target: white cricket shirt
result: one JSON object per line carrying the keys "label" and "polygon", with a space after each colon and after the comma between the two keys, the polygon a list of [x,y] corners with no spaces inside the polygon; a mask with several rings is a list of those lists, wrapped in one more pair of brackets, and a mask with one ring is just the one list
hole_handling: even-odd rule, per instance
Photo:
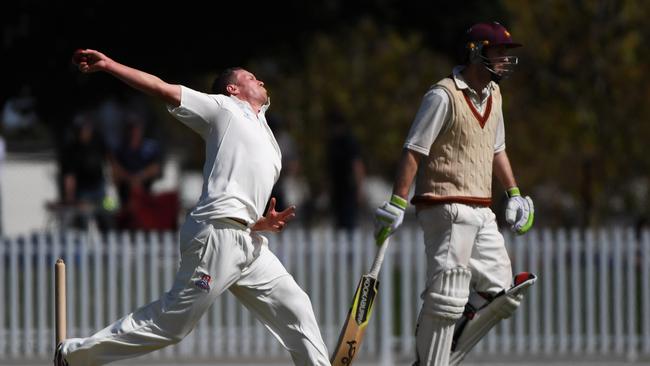
{"label": "white cricket shirt", "polygon": [[[404,148],[415,151],[428,157],[430,148],[437,137],[451,122],[450,100],[448,94],[440,88],[432,87],[424,96],[420,107],[413,122],[405,143]],[[461,73],[465,66],[456,66],[452,73],[454,81],[457,87],[462,90],[467,89],[470,100],[479,113],[483,113],[489,96],[494,85],[493,80],[482,90],[482,94],[480,95],[468,86]],[[494,147],[495,153],[505,150],[505,133],[503,118],[498,122]]]}
{"label": "white cricket shirt", "polygon": [[242,101],[233,96],[217,95],[209,95],[181,86],[181,104],[177,107],[168,106],[169,112],[177,119],[202,136],[206,143],[206,154],[203,172],[203,185],[201,197],[191,214],[195,220],[200,221],[229,217],[243,219],[251,225],[262,217],[273,187],[279,176],[281,168],[281,152],[273,134],[268,125],[264,114],[270,103],[266,103],[257,115],[247,102]]}

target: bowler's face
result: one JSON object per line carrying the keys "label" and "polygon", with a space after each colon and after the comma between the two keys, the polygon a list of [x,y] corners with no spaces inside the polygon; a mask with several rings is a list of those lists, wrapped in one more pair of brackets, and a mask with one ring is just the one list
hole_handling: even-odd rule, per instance
{"label": "bowler's face", "polygon": [[256,79],[255,75],[248,71],[242,69],[236,71],[236,84],[238,91],[237,96],[243,100],[254,101],[260,104],[265,104],[268,98],[267,91],[264,87],[264,83],[260,80]]}

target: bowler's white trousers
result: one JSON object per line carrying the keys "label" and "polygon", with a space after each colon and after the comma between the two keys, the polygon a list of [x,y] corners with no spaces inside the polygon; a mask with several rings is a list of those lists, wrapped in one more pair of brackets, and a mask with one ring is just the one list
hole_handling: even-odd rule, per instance
{"label": "bowler's white trousers", "polygon": [[140,308],[88,338],[74,338],[64,341],[63,354],[70,366],[94,366],[141,355],[179,342],[192,330],[203,314],[218,296],[228,289],[260,320],[290,353],[295,365],[330,365],[327,350],[321,336],[309,298],[268,247],[266,239],[227,218],[199,224],[189,216],[180,232],[180,266],[171,289],[158,300]]}

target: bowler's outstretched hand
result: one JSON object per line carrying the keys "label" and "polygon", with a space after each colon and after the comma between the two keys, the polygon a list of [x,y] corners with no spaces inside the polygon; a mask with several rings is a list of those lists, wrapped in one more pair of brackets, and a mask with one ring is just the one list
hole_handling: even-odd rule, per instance
{"label": "bowler's outstretched hand", "polygon": [[295,217],[295,206],[291,206],[283,211],[278,212],[275,210],[276,200],[273,196],[270,201],[268,209],[265,216],[258,220],[252,228],[253,231],[264,231],[279,232],[283,230],[288,222]]}
{"label": "bowler's outstretched hand", "polygon": [[72,58],[72,62],[77,65],[80,71],[84,73],[88,73],[106,70],[108,63],[112,60],[100,52],[94,50],[88,49],[80,49],[75,51]]}

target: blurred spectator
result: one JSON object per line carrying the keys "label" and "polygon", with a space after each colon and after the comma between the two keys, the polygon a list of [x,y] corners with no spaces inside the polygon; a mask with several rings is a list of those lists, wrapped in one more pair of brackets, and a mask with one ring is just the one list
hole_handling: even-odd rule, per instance
{"label": "blurred spectator", "polygon": [[277,115],[269,114],[267,117],[267,122],[274,135],[282,153],[282,170],[280,176],[273,189],[271,196],[276,198],[276,207],[282,210],[292,205],[296,206],[300,206],[306,195],[306,186],[300,176],[300,161],[295,142],[293,138],[287,130],[284,120],[279,118]]}
{"label": "blurred spectator", "polygon": [[178,196],[176,192],[157,195],[152,194],[151,189],[155,180],[161,177],[162,171],[162,152],[159,142],[154,139],[145,136],[146,128],[145,122],[139,114],[129,113],[126,118],[121,144],[112,154],[111,160],[113,179],[117,189],[121,207],[121,211],[118,220],[119,227],[125,229],[174,229],[176,225],[176,215],[178,211]]}
{"label": "blurred spectator", "polygon": [[142,190],[147,193],[151,193],[151,187],[153,183],[161,174],[161,160],[162,156],[159,142],[153,139],[145,137],[145,123],[139,115],[135,114],[129,114],[126,118],[122,139],[117,149],[113,151],[110,159],[112,168],[113,179],[116,185],[121,205],[123,206],[128,205],[131,192],[135,189]]}
{"label": "blurred spectator", "polygon": [[[0,237],[2,237],[4,230],[3,224],[2,195],[2,186],[3,176],[2,172],[3,166],[6,156],[6,147],[4,139],[0,133]],[[2,130],[0,127],[0,131]]]}
{"label": "blurred spectator", "polygon": [[123,101],[120,101],[117,96],[110,94],[101,101],[97,107],[97,117],[99,124],[99,130],[101,130],[106,145],[109,151],[113,151],[119,148],[123,129],[122,124],[125,119],[125,109]]}
{"label": "blurred spectator", "polygon": [[327,146],[330,183],[330,203],[335,219],[335,224],[338,229],[352,230],[357,226],[359,210],[362,200],[362,191],[365,169],[358,141],[348,128],[344,117],[339,111],[333,110],[327,114],[330,134]]}
{"label": "blurred spectator", "polygon": [[73,134],[63,148],[61,164],[61,171],[63,182],[62,200],[63,206],[59,209],[65,209],[68,217],[64,219],[64,226],[71,225],[78,228],[87,228],[90,219],[95,219],[100,229],[105,230],[111,226],[109,215],[105,208],[106,188],[106,182],[104,174],[104,169],[107,153],[103,140],[99,134],[92,115],[88,112],[84,112],[77,115],[73,122]]}
{"label": "blurred spectator", "polygon": [[[279,177],[272,190],[271,196],[276,198],[276,207],[282,210],[282,209],[286,208],[287,203],[285,195],[285,182],[287,163],[289,159],[293,160],[293,141],[291,138],[281,126],[281,122],[278,116],[269,113],[267,116],[267,122],[270,129],[271,129],[282,152],[282,165],[283,169]],[[287,136],[282,143],[280,140],[280,135]]]}
{"label": "blurred spectator", "polygon": [[8,99],[5,103],[2,112],[2,121],[4,129],[8,133],[27,129],[37,124],[38,118],[36,111],[36,105],[35,100],[28,85],[23,85],[20,90],[19,94]]}

